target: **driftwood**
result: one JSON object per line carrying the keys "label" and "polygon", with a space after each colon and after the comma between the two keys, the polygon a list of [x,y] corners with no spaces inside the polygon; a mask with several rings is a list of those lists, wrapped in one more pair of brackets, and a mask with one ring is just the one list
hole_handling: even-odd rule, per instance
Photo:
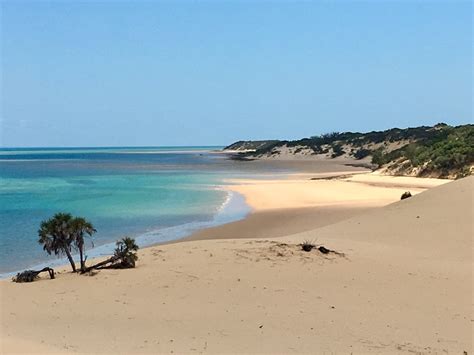
{"label": "driftwood", "polygon": [[27,270],[17,274],[16,276],[12,278],[12,281],[15,282],[19,283],[26,282],[32,282],[36,280],[39,276],[40,273],[44,272],[48,272],[51,279],[55,279],[55,274],[54,269],[47,267],[46,267],[41,270]]}
{"label": "driftwood", "polygon": [[330,253],[332,251],[328,249],[323,246],[320,246],[318,249],[321,253],[326,254]]}
{"label": "driftwood", "polygon": [[323,254],[327,254],[332,253],[341,256],[345,256],[345,254],[334,250],[329,249],[323,246],[320,246],[316,249]]}
{"label": "driftwood", "polygon": [[[116,257],[112,257],[108,259],[91,266],[87,267],[82,270],[81,269],[81,273],[86,273],[91,271],[95,269],[101,269],[106,268],[115,262]],[[110,265],[108,265],[109,263]]]}
{"label": "driftwood", "polygon": [[133,260],[128,260],[126,261],[116,257],[112,257],[108,259],[91,266],[85,268],[81,273],[85,273],[89,272],[93,270],[108,269],[119,269],[134,268],[135,266],[135,261]]}

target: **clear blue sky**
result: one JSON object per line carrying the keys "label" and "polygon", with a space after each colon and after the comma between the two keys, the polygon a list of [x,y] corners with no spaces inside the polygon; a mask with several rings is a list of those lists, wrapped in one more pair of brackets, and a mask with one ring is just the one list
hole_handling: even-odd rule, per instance
{"label": "clear blue sky", "polygon": [[14,1],[2,0],[1,67],[2,83],[0,135],[1,146],[100,146],[135,145],[224,145],[240,139],[298,138],[331,131],[362,131],[436,123],[442,121],[452,124],[472,122],[472,1],[277,1],[66,1]]}

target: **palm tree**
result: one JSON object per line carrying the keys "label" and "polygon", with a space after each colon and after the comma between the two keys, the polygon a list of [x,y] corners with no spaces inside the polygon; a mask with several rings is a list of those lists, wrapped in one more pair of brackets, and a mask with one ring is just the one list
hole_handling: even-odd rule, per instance
{"label": "palm tree", "polygon": [[122,267],[127,268],[135,268],[135,263],[138,258],[136,254],[139,248],[137,244],[135,243],[135,239],[129,237],[125,237],[116,243],[116,248],[114,252],[114,256],[119,260]]}
{"label": "palm tree", "polygon": [[72,215],[68,213],[57,213],[51,218],[45,221],[41,222],[40,228],[38,231],[39,238],[38,242],[43,245],[43,249],[50,255],[54,252],[55,255],[66,254],[67,257],[71,265],[73,272],[76,272],[76,267],[71,254],[71,248],[73,240],[71,233],[71,223],[73,219]]}
{"label": "palm tree", "polygon": [[70,227],[73,240],[74,246],[78,249],[80,258],[80,267],[82,273],[85,269],[84,246],[84,236],[88,234],[91,238],[96,231],[92,224],[85,219],[81,217],[76,217],[71,220]]}

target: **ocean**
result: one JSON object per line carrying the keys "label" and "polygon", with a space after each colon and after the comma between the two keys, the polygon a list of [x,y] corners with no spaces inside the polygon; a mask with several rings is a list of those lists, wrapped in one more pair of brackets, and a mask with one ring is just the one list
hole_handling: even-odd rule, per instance
{"label": "ocean", "polygon": [[[59,212],[69,212],[76,216],[81,216],[92,222],[98,231],[88,243],[86,253],[89,258],[112,253],[115,241],[124,236],[133,236],[141,247],[185,237],[198,229],[225,223],[243,218],[250,211],[242,196],[224,189],[226,179],[261,176],[262,171],[247,164],[227,159],[226,155],[214,152],[218,147],[115,147],[108,148],[1,148],[0,156],[0,277],[6,277],[20,270],[48,265],[64,264],[66,260],[47,255],[37,241],[40,222]],[[266,173],[286,173],[283,169],[266,167]]]}

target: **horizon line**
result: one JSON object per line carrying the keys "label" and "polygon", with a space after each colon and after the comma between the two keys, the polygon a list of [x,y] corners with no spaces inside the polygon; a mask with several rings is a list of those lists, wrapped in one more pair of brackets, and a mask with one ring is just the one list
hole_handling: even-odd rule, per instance
{"label": "horizon line", "polygon": [[224,147],[227,145],[174,145],[152,146],[147,145],[145,146],[15,146],[17,147],[9,146],[0,146],[0,149],[99,149],[112,148],[110,149],[117,148],[203,148],[207,147],[212,148]]}

